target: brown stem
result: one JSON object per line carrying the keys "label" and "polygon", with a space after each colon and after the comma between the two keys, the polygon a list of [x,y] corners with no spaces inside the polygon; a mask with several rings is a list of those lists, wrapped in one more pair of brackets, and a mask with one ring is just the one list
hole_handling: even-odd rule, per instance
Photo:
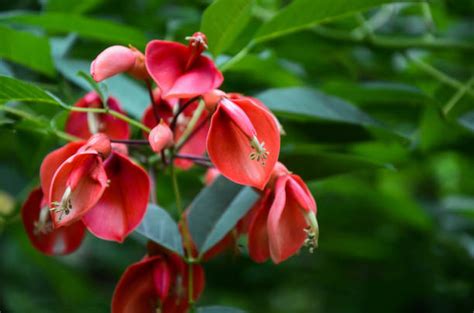
{"label": "brown stem", "polygon": [[174,116],[170,124],[170,127],[173,132],[175,130],[178,117],[189,105],[198,99],[199,99],[199,96],[195,96],[197,97],[192,98],[179,107],[178,111],[177,112]]}

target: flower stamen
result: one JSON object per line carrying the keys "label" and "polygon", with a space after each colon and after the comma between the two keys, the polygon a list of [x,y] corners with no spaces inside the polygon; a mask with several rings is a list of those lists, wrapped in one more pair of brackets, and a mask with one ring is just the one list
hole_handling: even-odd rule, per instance
{"label": "flower stamen", "polygon": [[306,217],[310,225],[304,229],[304,231],[307,235],[307,237],[304,242],[304,246],[308,248],[310,253],[313,253],[316,248],[318,247],[319,229],[318,223],[315,215],[312,211],[306,215]]}
{"label": "flower stamen", "polygon": [[72,204],[71,197],[72,191],[71,187],[68,186],[65,191],[60,202],[55,201],[51,203],[51,209],[49,209],[55,213],[59,213],[60,214],[58,218],[60,222],[61,221],[64,215],[68,215],[73,208],[72,209]]}
{"label": "flower stamen", "polygon": [[250,142],[251,147],[256,151],[251,152],[249,156],[251,160],[254,160],[258,162],[263,166],[265,166],[269,153],[264,146],[265,146],[265,142],[259,142],[256,136],[253,136]]}
{"label": "flower stamen", "polygon": [[44,235],[53,231],[53,227],[52,223],[49,219],[49,209],[46,205],[45,207],[41,208],[38,220],[34,221],[33,225],[34,227],[33,232],[35,236]]}

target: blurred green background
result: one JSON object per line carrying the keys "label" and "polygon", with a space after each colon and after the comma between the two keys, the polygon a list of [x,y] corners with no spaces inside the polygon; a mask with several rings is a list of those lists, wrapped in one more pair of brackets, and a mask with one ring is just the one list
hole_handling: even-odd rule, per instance
{"label": "blurred green background", "polygon": [[[247,3],[232,38],[215,48],[210,35],[210,52],[220,52],[216,62],[226,69],[223,89],[260,97],[278,116],[286,131],[282,144],[281,158],[288,167],[307,181],[318,204],[318,218],[321,229],[320,246],[313,255],[305,251],[280,265],[254,264],[248,257],[244,241],[239,255],[223,255],[205,264],[207,284],[199,305],[228,305],[254,313],[359,312],[472,312],[474,308],[474,160],[474,0],[435,0],[428,2],[388,4],[339,18],[322,18],[323,24],[312,22],[287,35],[279,34],[265,41],[252,41],[258,28],[282,11],[289,1],[275,0],[220,1],[226,11],[238,16],[239,3]],[[144,255],[145,247],[132,236],[122,245],[101,241],[89,234],[79,251],[67,257],[47,257],[32,249],[18,215],[21,204],[31,189],[38,184],[38,172],[42,157],[63,143],[48,128],[64,123],[65,114],[60,108],[46,105],[14,104],[17,108],[43,118],[35,123],[0,109],[0,309],[2,313],[41,312],[107,312],[115,285],[124,269]],[[142,50],[147,40],[158,38],[183,42],[185,37],[200,29],[203,13],[211,1],[107,0],[0,0],[0,74],[33,82],[71,104],[89,88],[76,74],[78,69],[86,69],[94,57],[108,45],[132,43]],[[149,102],[142,86],[123,76],[108,81],[111,94],[116,95],[130,114],[139,117]],[[178,174],[188,204],[202,187],[203,169]],[[334,7],[362,3],[362,7],[372,7],[371,1],[313,0],[305,3],[321,7],[318,14],[330,14]],[[158,200],[163,207],[173,210],[173,199],[168,177],[158,176]],[[313,14],[311,10],[297,10],[287,21],[290,26]],[[225,63],[243,49],[242,58]],[[228,29],[227,19],[222,19],[222,29]],[[210,25],[212,32],[220,27]]]}

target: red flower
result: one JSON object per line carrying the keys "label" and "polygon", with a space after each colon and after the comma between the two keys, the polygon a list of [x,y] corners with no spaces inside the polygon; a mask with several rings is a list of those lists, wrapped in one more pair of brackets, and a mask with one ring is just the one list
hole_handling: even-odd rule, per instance
{"label": "red flower", "polygon": [[[86,144],[80,143],[71,143],[47,155],[42,164],[40,173],[43,191],[48,202],[51,208],[51,218],[55,227],[66,226],[78,221],[89,210],[96,204],[107,186],[107,178],[103,164],[103,158],[108,156],[110,152],[110,143],[105,135],[97,134],[90,139]],[[107,147],[108,142],[108,149],[103,147]]]}
{"label": "red flower", "polygon": [[272,115],[249,98],[245,97],[238,99],[231,100],[223,96],[216,105],[216,109],[212,116],[207,142],[207,150],[211,160],[219,171],[227,178],[237,183],[263,189],[270,178],[272,170],[278,159],[280,147],[280,137],[278,127]]}
{"label": "red flower", "polygon": [[109,182],[108,186],[96,204],[84,215],[83,220],[89,231],[99,238],[113,241],[122,242],[139,224],[143,218],[148,204],[150,189],[150,182],[147,173],[139,166],[134,163],[126,156],[118,152],[113,151],[111,155],[105,160],[104,165],[105,171]]}
{"label": "red flower", "polygon": [[210,59],[201,54],[207,46],[207,40],[204,34],[200,33],[195,33],[192,37],[186,38],[190,41],[188,46],[175,42],[156,40],[151,41],[146,47],[145,58],[145,62],[149,73],[163,93],[162,97],[166,99],[173,98],[191,98],[201,95],[219,87],[223,81],[223,77]]}
{"label": "red flower", "polygon": [[133,47],[127,47],[115,45],[108,48],[101,52],[91,64],[90,72],[95,81],[99,82],[105,79],[121,73],[126,72],[138,79],[148,79],[148,74],[144,62],[144,55],[140,51]]}
{"label": "red flower", "polygon": [[49,154],[44,160],[41,167],[41,180],[43,191],[47,200],[51,207],[51,218],[55,228],[69,225],[81,219],[90,231],[99,238],[122,242],[127,235],[136,228],[141,221],[146,211],[150,189],[150,184],[148,176],[144,170],[134,163],[125,155],[116,151],[111,151],[109,138],[102,134],[95,134],[86,143],[82,142],[71,143]]}
{"label": "red flower", "polygon": [[[155,99],[156,107],[151,106],[146,110],[142,119],[143,124],[152,129],[159,124],[155,116],[157,116],[167,124],[170,125],[174,116],[173,111],[179,104],[178,99],[174,99],[166,100],[162,98],[159,89],[154,89],[153,94]],[[183,154],[202,155],[205,153],[206,148],[205,144],[209,128],[208,113],[204,110],[196,124],[195,132],[178,151]],[[174,132],[174,142],[178,142],[186,128],[187,125],[198,105],[198,101],[196,101],[187,106],[187,107],[180,115],[177,120],[176,126]],[[174,164],[180,168],[186,170],[192,167],[193,162],[189,160],[179,159],[175,159]],[[184,99],[180,101],[185,103],[188,101]]]}
{"label": "red flower", "polygon": [[[128,139],[130,135],[129,125],[127,123],[108,114],[85,112],[71,112],[68,117],[65,127],[66,132],[70,134],[86,140],[93,134],[100,132],[105,134],[114,139]],[[73,105],[77,107],[88,108],[103,108],[101,100],[98,94],[94,92],[90,92]],[[121,108],[118,101],[114,97],[109,97],[107,103],[110,108],[121,113],[124,113]]]}
{"label": "red flower", "polygon": [[80,245],[85,235],[85,228],[81,221],[69,225],[71,226],[54,229],[50,217],[49,208],[43,196],[43,193],[40,188],[35,188],[30,194],[23,206],[21,211],[22,219],[25,229],[32,245],[37,249],[47,255],[64,255],[74,252]]}
{"label": "red flower", "polygon": [[310,253],[317,245],[319,231],[316,219],[316,203],[309,190],[299,176],[290,173],[282,164],[278,163],[274,170],[271,184],[265,189],[262,197],[256,204],[250,213],[251,217],[248,236],[250,258],[257,262],[262,262],[270,258],[276,263],[282,262],[297,252],[304,244],[310,247]]}
{"label": "red flower", "polygon": [[[147,256],[140,261],[128,267],[122,276],[115,289],[112,301],[112,313],[186,313],[189,307],[188,296],[188,286],[189,274],[188,265],[176,255],[167,255],[161,254],[159,255]],[[197,264],[193,266],[192,274],[193,276],[193,299],[196,300],[203,291],[205,282],[203,268]]]}

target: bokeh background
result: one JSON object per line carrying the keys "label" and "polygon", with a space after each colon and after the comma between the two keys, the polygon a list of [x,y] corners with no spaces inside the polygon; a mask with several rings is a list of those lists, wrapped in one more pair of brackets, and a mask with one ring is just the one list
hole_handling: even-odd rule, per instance
{"label": "bokeh background", "polygon": [[[254,313],[361,312],[470,312],[474,309],[474,160],[474,61],[474,2],[470,0],[434,0],[429,2],[390,4],[335,19],[254,45],[246,55],[226,69],[223,89],[259,96],[275,111],[286,131],[282,144],[282,158],[288,167],[307,181],[318,204],[318,218],[321,230],[320,247],[311,255],[306,250],[280,265],[252,263],[248,257],[244,238],[238,255],[225,254],[205,264],[207,283],[200,305],[216,304],[232,306]],[[42,157],[63,143],[44,127],[0,110],[0,309],[1,313],[46,312],[108,312],[114,287],[124,269],[144,255],[145,247],[133,236],[122,245],[101,241],[89,235],[79,251],[67,257],[47,257],[34,250],[28,241],[18,214],[22,202],[31,189],[38,184],[38,172]],[[75,73],[87,66],[101,50],[110,45],[132,43],[142,50],[147,40],[157,38],[180,41],[200,28],[201,18],[210,1],[110,0],[0,0],[0,73],[33,82],[71,104],[85,93],[88,87]],[[274,0],[256,0],[251,5],[251,15],[246,26],[217,59],[217,64],[223,64],[249,43],[259,26],[279,12],[290,1]],[[124,76],[110,82],[111,95],[116,95],[130,114],[139,116],[148,103],[143,87]],[[202,187],[202,168],[178,174],[188,204]],[[20,108],[47,120],[64,121],[65,113],[58,108],[45,105],[15,104]],[[164,207],[173,210],[173,199],[168,177],[158,178],[158,201]],[[85,17],[123,25],[129,32],[65,19],[56,26],[58,16]],[[51,48],[46,59],[41,59],[45,41]],[[11,31],[25,31],[25,37],[15,37]],[[38,14],[54,14],[40,19]],[[328,4],[332,1],[316,0]]]}

